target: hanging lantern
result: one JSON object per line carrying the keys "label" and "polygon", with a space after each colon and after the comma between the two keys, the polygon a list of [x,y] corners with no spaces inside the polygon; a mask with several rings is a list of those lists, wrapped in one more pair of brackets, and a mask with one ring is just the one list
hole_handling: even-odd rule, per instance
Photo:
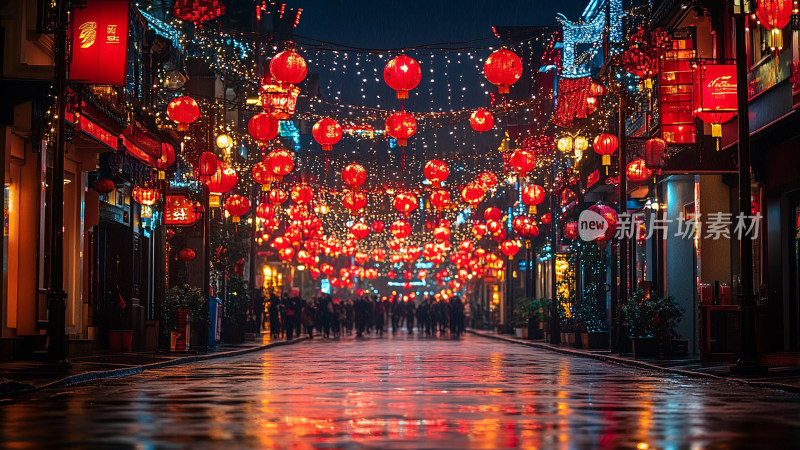
{"label": "hanging lantern", "polygon": [[367,172],[364,167],[356,163],[351,163],[344,168],[341,176],[344,183],[352,189],[356,189],[363,185],[366,181],[367,176]]}
{"label": "hanging lantern", "polygon": [[651,169],[660,169],[665,167],[665,153],[667,145],[663,139],[655,137],[650,139],[645,142],[645,162],[647,167]]}
{"label": "hanging lantern", "polygon": [[356,214],[367,205],[368,200],[366,194],[359,192],[355,192],[351,191],[344,194],[342,201],[343,207],[351,211],[351,214],[355,215]]}
{"label": "hanging lantern", "polygon": [[234,143],[233,139],[227,134],[223,133],[216,137],[215,143],[218,148],[222,150],[231,148]]}
{"label": "hanging lantern", "polygon": [[628,164],[626,168],[626,172],[627,178],[631,181],[639,183],[644,182],[652,176],[652,171],[646,167],[645,160],[641,158],[637,158]]}
{"label": "hanging lantern", "polygon": [[494,120],[492,115],[487,109],[479,108],[472,113],[470,117],[470,124],[473,130],[480,132],[485,132],[491,130],[494,126]]}
{"label": "hanging lantern", "polygon": [[322,150],[327,151],[332,151],[332,146],[340,141],[343,135],[343,130],[340,124],[336,120],[326,117],[316,122],[312,128],[312,135],[316,142],[322,145]]}
{"label": "hanging lantern", "polygon": [[500,221],[502,218],[502,213],[499,208],[493,207],[487,207],[484,212],[484,219],[488,221]]}
{"label": "hanging lantern", "polygon": [[286,192],[280,189],[276,189],[269,192],[268,197],[269,202],[274,205],[279,205],[285,202],[289,198]]}
{"label": "hanging lantern", "polygon": [[434,159],[429,161],[425,164],[423,172],[426,179],[434,186],[438,187],[449,177],[449,168],[446,162]]}
{"label": "hanging lantern", "polygon": [[494,173],[490,172],[483,172],[476,176],[475,182],[483,188],[486,189],[492,189],[496,187],[498,183],[498,178]]}
{"label": "hanging lantern", "polygon": [[394,201],[394,208],[401,213],[404,217],[408,217],[418,206],[418,201],[417,197],[413,194],[409,193],[400,193],[395,196]]}
{"label": "hanging lantern", "polygon": [[147,206],[151,206],[157,202],[160,198],[160,194],[158,190],[136,186],[133,188],[132,195],[133,200],[143,205]]}
{"label": "hanging lantern", "polygon": [[165,170],[174,164],[175,160],[175,151],[172,145],[166,143],[162,143],[162,148],[161,157],[156,160],[156,166],[161,172]]}
{"label": "hanging lantern", "polygon": [[603,234],[593,240],[602,243],[608,241],[615,236],[619,221],[618,213],[612,208],[606,205],[597,204],[590,207],[589,209],[603,217],[607,224],[607,228]]}
{"label": "hanging lantern", "polygon": [[390,232],[394,237],[398,239],[402,239],[408,237],[411,233],[411,226],[406,220],[397,220],[391,224],[390,228]]}
{"label": "hanging lantern", "polygon": [[461,196],[464,201],[472,206],[474,206],[483,201],[485,197],[485,190],[475,183],[470,183],[463,187],[461,192]]}
{"label": "hanging lantern", "polygon": [[[222,162],[218,162],[216,171],[206,182],[210,193],[214,198],[229,191],[238,183],[238,176],[234,169]],[[211,201],[211,205],[219,206],[219,199],[217,198]]]}
{"label": "hanging lantern", "polygon": [[530,206],[535,206],[540,204],[544,201],[546,193],[544,188],[541,185],[533,185],[525,186],[522,191],[521,198],[523,204]]}
{"label": "hanging lantern", "polygon": [[251,137],[257,141],[260,145],[264,145],[278,136],[279,132],[279,122],[276,118],[269,114],[263,112],[253,116],[248,123],[248,130]]}
{"label": "hanging lantern", "polygon": [[262,161],[254,165],[251,171],[251,175],[254,181],[262,185],[262,190],[266,191],[269,190],[270,184],[275,181],[275,177],[266,162]]}
{"label": "hanging lantern", "polygon": [[498,93],[506,95],[509,91],[509,86],[513,84],[521,78],[523,68],[521,60],[516,54],[506,49],[501,49],[492,53],[486,60],[484,66],[484,74],[487,80],[498,87]]}
{"label": "hanging lantern", "polygon": [[590,92],[591,96],[596,97],[600,97],[605,94],[605,90],[604,86],[601,85],[596,83],[592,83],[590,87]]}
{"label": "hanging lantern", "polygon": [[389,136],[396,139],[399,146],[403,147],[407,146],[407,140],[417,132],[417,123],[414,117],[410,114],[404,111],[400,111],[394,113],[387,118],[385,122],[385,130]]}
{"label": "hanging lantern", "polygon": [[536,159],[532,152],[525,150],[517,150],[512,153],[509,163],[516,170],[520,177],[525,177],[527,173],[528,173],[534,169],[536,164]]}
{"label": "hanging lantern", "polygon": [[388,86],[397,91],[397,99],[408,99],[408,91],[417,87],[421,80],[421,69],[418,63],[412,58],[406,55],[401,55],[394,58],[387,63],[384,69],[384,79]]}
{"label": "hanging lantern", "polygon": [[274,219],[276,214],[274,205],[267,203],[260,203],[256,209],[256,216],[261,219],[265,220],[265,221]]}
{"label": "hanging lantern", "polygon": [[372,231],[376,233],[382,233],[385,229],[385,225],[383,221],[377,220],[379,221],[376,221],[372,222],[371,227]]}
{"label": "hanging lantern", "polygon": [[571,240],[574,240],[578,238],[578,222],[567,222],[564,227],[564,237]]}
{"label": "hanging lantern", "polygon": [[520,242],[509,240],[503,242],[500,246],[500,251],[510,259],[512,259],[518,252],[520,248]]}
{"label": "hanging lantern", "polygon": [[217,172],[218,162],[216,155],[210,152],[202,152],[199,158],[197,169],[197,177],[199,181],[205,183]]}
{"label": "hanging lantern", "polygon": [[292,50],[286,50],[275,55],[270,62],[269,67],[270,75],[276,80],[282,83],[295,85],[303,81],[308,73],[307,65],[303,57]]}
{"label": "hanging lantern", "polygon": [[763,26],[770,31],[768,38],[768,44],[772,50],[776,49],[781,50],[783,46],[782,28],[786,27],[789,23],[792,13],[792,0],[759,0],[756,15]]}
{"label": "hanging lantern", "polygon": [[108,179],[99,179],[94,183],[92,185],[92,189],[96,191],[99,195],[105,195],[109,193],[114,190],[116,186],[114,182]]}
{"label": "hanging lantern", "polygon": [[[599,135],[594,139],[593,145],[594,151],[598,154],[602,155],[602,163],[604,166],[611,166],[611,155],[615,152],[619,145],[619,141],[617,136],[607,133]],[[606,169],[608,172],[608,167]]]}
{"label": "hanging lantern", "polygon": [[259,91],[260,95],[261,104],[265,112],[280,120],[288,120],[295,112],[297,100],[300,93],[300,89],[290,84],[282,83],[275,81],[271,76],[267,75],[263,81]]}
{"label": "hanging lantern", "polygon": [[167,110],[167,114],[169,118],[178,124],[178,131],[184,131],[188,130],[188,125],[198,120],[200,116],[200,110],[198,104],[193,98],[186,96],[182,96],[171,101],[168,105]]}
{"label": "hanging lantern", "polygon": [[541,215],[540,219],[542,223],[547,225],[551,223],[552,223],[552,214],[550,213],[546,213]]}
{"label": "hanging lantern", "polygon": [[451,199],[450,193],[448,191],[441,189],[437,189],[431,193],[430,200],[431,204],[436,208],[440,210],[446,209],[450,205]]}
{"label": "hanging lantern", "polygon": [[279,250],[279,258],[282,260],[286,261],[290,261],[294,258],[295,252],[293,248],[289,247]]}
{"label": "hanging lantern", "polygon": [[194,260],[196,256],[196,254],[194,250],[187,248],[183,248],[185,249],[181,249],[178,253],[178,257],[181,261],[186,262]]}
{"label": "hanging lantern", "polygon": [[528,239],[532,239],[538,237],[539,233],[539,228],[529,216],[518,216],[513,219],[512,224],[512,229],[522,237]]}
{"label": "hanging lantern", "polygon": [[487,228],[485,224],[481,223],[476,223],[478,224],[474,224],[471,230],[472,233],[475,238],[480,239],[484,236],[487,230]]}
{"label": "hanging lantern", "polygon": [[225,202],[225,209],[233,218],[233,222],[236,223],[240,221],[240,217],[244,215],[248,212],[250,208],[250,204],[249,200],[245,197],[240,195],[231,195]]}
{"label": "hanging lantern", "polygon": [[492,234],[495,235],[499,233],[503,230],[503,225],[500,221],[496,220],[487,220],[486,225],[487,231]]}
{"label": "hanging lantern", "polygon": [[449,240],[451,235],[451,231],[450,228],[444,227],[438,227],[434,230],[433,234],[436,239],[440,241],[445,241]]}
{"label": "hanging lantern", "polygon": [[294,167],[294,160],[291,153],[282,149],[277,149],[269,153],[266,158],[266,161],[272,171],[273,174],[279,177],[282,177],[291,173]]}
{"label": "hanging lantern", "polygon": [[198,26],[202,26],[203,22],[214,19],[225,14],[225,5],[219,0],[177,0],[173,6],[173,15],[180,20],[191,22]]}
{"label": "hanging lantern", "polygon": [[350,232],[354,237],[355,239],[360,240],[364,239],[369,236],[370,231],[370,227],[366,224],[362,222],[355,222],[350,228]]}
{"label": "hanging lantern", "polygon": [[299,185],[293,187],[290,194],[292,201],[299,205],[305,205],[313,201],[315,194],[313,188],[307,185]]}

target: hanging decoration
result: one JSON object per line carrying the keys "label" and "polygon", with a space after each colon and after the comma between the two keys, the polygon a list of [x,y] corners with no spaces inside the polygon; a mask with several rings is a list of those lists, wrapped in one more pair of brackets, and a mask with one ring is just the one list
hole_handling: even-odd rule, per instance
{"label": "hanging decoration", "polygon": [[397,194],[394,199],[394,208],[401,213],[404,217],[408,217],[418,206],[418,200],[415,195],[410,193],[403,192]]}
{"label": "hanging decoration", "polygon": [[783,42],[782,29],[788,25],[791,18],[793,6],[791,0],[759,0],[756,15],[758,19],[761,23],[769,32],[767,44],[773,51],[777,49],[779,51],[783,49]]}
{"label": "hanging decoration", "polygon": [[648,169],[646,165],[645,160],[641,158],[637,158],[628,164],[626,168],[626,173],[627,177],[630,181],[640,183],[645,181],[652,176],[652,171]]}
{"label": "hanging decoration", "polygon": [[449,207],[451,202],[451,196],[449,192],[443,189],[437,189],[432,192],[430,196],[430,201],[433,206],[440,211],[445,209]]}
{"label": "hanging decoration", "polygon": [[619,145],[619,141],[616,136],[608,133],[604,133],[595,137],[593,144],[594,151],[598,154],[602,156],[602,164],[606,169],[606,174],[608,174],[609,167],[611,164],[611,155],[615,152]]}
{"label": "hanging decoration", "polygon": [[105,195],[109,193],[114,190],[116,186],[114,182],[108,179],[99,179],[92,184],[92,189],[96,191],[99,195]]}
{"label": "hanging decoration", "polygon": [[238,223],[240,221],[240,217],[248,213],[250,206],[250,201],[246,197],[236,194],[238,195],[233,195],[227,198],[225,202],[225,209],[227,213],[231,215],[234,223]]}
{"label": "hanging decoration", "polygon": [[189,248],[183,248],[185,249],[181,249],[178,253],[178,259],[179,259],[184,262],[188,262],[194,260],[196,256],[196,255],[195,251]]}
{"label": "hanging decoration", "polygon": [[269,67],[269,72],[273,79],[281,83],[293,85],[298,84],[304,80],[308,71],[305,59],[293,50],[286,50],[277,54],[270,60]]}
{"label": "hanging decoration", "polygon": [[494,119],[492,115],[487,109],[479,108],[472,113],[470,117],[470,123],[471,127],[474,131],[481,132],[486,132],[491,130],[494,126]]}
{"label": "hanging decoration", "polygon": [[397,91],[397,98],[402,100],[408,98],[408,91],[415,88],[419,85],[422,76],[420,67],[416,60],[406,55],[401,55],[394,58],[387,63],[384,69],[384,80],[389,87]]}
{"label": "hanging decoration", "polygon": [[168,105],[167,110],[167,114],[170,119],[178,124],[178,131],[187,131],[189,128],[189,124],[193,123],[200,118],[200,110],[198,104],[193,98],[187,96],[183,96],[172,100]]}
{"label": "hanging decoration", "polygon": [[325,117],[316,122],[312,128],[312,135],[316,142],[322,146],[322,150],[327,151],[331,151],[333,146],[341,140],[343,135],[343,131],[341,125],[335,120],[329,117]]}
{"label": "hanging decoration", "polygon": [[203,22],[215,19],[225,14],[225,5],[219,0],[177,0],[173,6],[173,16],[184,21],[192,22],[197,26],[202,27]]}
{"label": "hanging decoration", "polygon": [[359,211],[367,206],[368,200],[366,195],[362,192],[355,192],[351,191],[344,194],[342,200],[342,204],[345,209],[347,209],[354,215],[358,214]]}
{"label": "hanging decoration", "polygon": [[516,54],[504,48],[493,52],[486,60],[484,66],[484,74],[487,80],[498,87],[498,93],[506,95],[509,91],[509,86],[513,84],[519,80],[522,74],[522,62]]}
{"label": "hanging decoration", "polygon": [[367,174],[366,169],[358,163],[351,163],[343,169],[341,177],[344,183],[352,189],[357,189],[366,182]]}
{"label": "hanging decoration", "polygon": [[134,201],[143,205],[148,206],[152,206],[159,200],[161,196],[158,190],[155,189],[145,188],[139,186],[135,186],[132,191],[132,197]]}
{"label": "hanging decoration", "polygon": [[266,161],[270,168],[273,174],[277,176],[279,180],[283,177],[291,173],[294,167],[294,159],[291,153],[282,149],[276,149],[269,153],[266,158]]}
{"label": "hanging decoration", "polygon": [[645,142],[645,159],[646,167],[653,170],[659,170],[665,167],[665,154],[667,146],[666,142],[663,139],[655,137],[650,139]]}
{"label": "hanging decoration", "polygon": [[423,172],[425,177],[433,186],[438,187],[448,178],[450,171],[446,162],[439,160],[430,160],[425,164]]}
{"label": "hanging decoration", "polygon": [[535,156],[530,152],[523,149],[513,151],[509,162],[512,168],[518,173],[519,177],[524,178],[529,172],[535,168],[536,162]]}
{"label": "hanging decoration", "polygon": [[253,116],[248,123],[248,129],[250,136],[261,145],[265,145],[270,141],[276,138],[279,132],[279,122],[276,118],[269,114],[263,112]]}

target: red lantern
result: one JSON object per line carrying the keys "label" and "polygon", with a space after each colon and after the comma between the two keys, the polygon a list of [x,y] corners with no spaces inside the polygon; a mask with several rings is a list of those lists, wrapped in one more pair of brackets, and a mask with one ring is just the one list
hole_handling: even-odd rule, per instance
{"label": "red lantern", "polygon": [[156,167],[161,170],[165,170],[171,166],[175,161],[175,152],[173,146],[167,143],[162,143],[162,149],[161,156],[156,162]]}
{"label": "red lantern", "polygon": [[307,74],[307,65],[303,57],[292,50],[286,50],[275,55],[270,62],[269,67],[270,75],[276,80],[282,83],[293,84],[297,84],[303,81]]}
{"label": "red lantern", "polygon": [[500,246],[500,251],[510,259],[514,257],[520,248],[520,244],[516,241],[507,240],[503,242]]}
{"label": "red lantern", "polygon": [[356,163],[352,163],[345,167],[342,173],[342,179],[350,188],[355,189],[361,186],[365,183],[367,177],[367,173],[364,167]]}
{"label": "red lantern", "polygon": [[266,162],[262,161],[254,165],[251,171],[251,173],[253,180],[262,185],[265,190],[269,188],[269,186],[275,179],[275,178],[268,166]]}
{"label": "red lantern", "polygon": [[391,234],[396,238],[401,239],[410,236],[411,232],[411,225],[405,220],[397,220],[391,224],[390,229]]}
{"label": "red lantern", "polygon": [[645,181],[652,176],[652,171],[646,167],[645,160],[641,158],[637,158],[628,164],[626,168],[626,172],[627,178],[631,181],[640,183]]}
{"label": "red lantern", "polygon": [[172,228],[166,230],[166,238],[168,239],[172,239],[173,236],[174,238],[175,232]]}
{"label": "red lantern", "polygon": [[297,99],[300,93],[300,89],[294,85],[279,82],[273,79],[270,75],[265,76],[259,91],[262,106],[264,110],[277,119],[282,120],[290,119],[295,112]]}
{"label": "red lantern", "polygon": [[449,169],[447,163],[443,161],[434,159],[427,162],[425,165],[423,170],[425,178],[435,186],[439,186],[446,180],[449,175]]}
{"label": "red lantern", "polygon": [[538,185],[533,185],[525,186],[522,191],[522,202],[526,205],[533,206],[541,204],[545,198],[545,191],[543,187]]}
{"label": "red lantern", "polygon": [[266,221],[274,219],[275,215],[275,209],[274,205],[267,203],[262,203],[257,206],[256,212],[256,216]]}
{"label": "red lantern", "polygon": [[396,139],[399,146],[403,147],[407,146],[407,139],[414,135],[417,130],[417,123],[414,117],[410,114],[404,111],[394,113],[387,118],[385,122],[385,130],[389,136]]}
{"label": "red lantern", "polygon": [[645,142],[645,162],[647,167],[653,169],[659,169],[665,167],[665,153],[667,145],[663,139],[659,138],[652,138]]}
{"label": "red lantern", "polygon": [[487,220],[486,225],[487,230],[492,234],[497,234],[501,232],[503,225],[500,221],[496,220]]}
{"label": "red lantern", "polygon": [[497,176],[491,172],[482,172],[476,177],[475,182],[483,188],[486,189],[491,189],[497,186],[498,180]]}
{"label": "red lantern", "polygon": [[601,85],[596,83],[592,83],[590,87],[590,92],[593,97],[599,97],[605,94],[605,88]]}
{"label": "red lantern", "polygon": [[266,158],[266,161],[275,176],[276,175],[282,177],[291,173],[294,167],[294,161],[291,153],[282,149],[277,149],[269,153]]}
{"label": "red lantern", "polygon": [[283,203],[287,200],[288,196],[286,192],[280,189],[276,189],[269,192],[268,197],[269,202],[274,205],[279,205]]}
{"label": "red lantern", "polygon": [[233,222],[239,222],[241,216],[247,214],[250,208],[250,203],[248,199],[240,195],[233,195],[225,201],[225,209],[233,218]]}
{"label": "red lantern", "polygon": [[366,224],[362,222],[355,222],[350,228],[351,233],[355,239],[360,240],[364,239],[369,236],[370,231],[370,227]]}
{"label": "red lantern", "polygon": [[195,251],[186,247],[178,252],[178,258],[182,261],[187,262],[192,260],[195,259],[196,255]]}
{"label": "red lantern", "polygon": [[451,199],[450,193],[447,190],[439,189],[432,192],[430,197],[430,201],[433,206],[441,210],[446,208],[450,205]]}
{"label": "red lantern", "polygon": [[618,215],[614,209],[606,205],[597,204],[590,207],[589,209],[603,217],[607,223],[607,227],[605,233],[593,240],[600,242],[607,242],[615,235],[619,222]]}
{"label": "red lantern", "polygon": [[446,241],[450,239],[451,231],[449,228],[445,227],[438,227],[434,230],[433,234],[436,239],[440,241]]}
{"label": "red lantern", "polygon": [[107,194],[114,190],[116,187],[114,182],[110,180],[106,179],[99,179],[94,183],[92,185],[92,189],[99,193],[97,194],[103,195]]}
{"label": "red lantern", "polygon": [[205,183],[217,172],[218,162],[216,155],[210,152],[202,152],[199,158],[197,170],[197,179]]}
{"label": "red lantern", "polygon": [[551,213],[546,213],[541,215],[541,222],[544,224],[550,224],[552,221],[552,217]]}
{"label": "red lantern", "polygon": [[484,74],[487,80],[498,87],[498,93],[505,94],[509,92],[509,86],[513,84],[520,79],[523,70],[520,58],[514,53],[506,49],[500,49],[491,54],[486,60],[484,66]]}
{"label": "red lantern", "polygon": [[371,226],[372,231],[376,233],[382,233],[385,229],[385,225],[383,221],[374,221]]}
{"label": "red lantern", "polygon": [[238,177],[234,169],[222,162],[218,162],[216,172],[206,181],[209,191],[212,195],[219,195],[229,191],[238,183]]}
{"label": "red lantern", "polygon": [[475,183],[469,183],[463,188],[461,192],[461,196],[464,201],[472,206],[474,206],[483,201],[485,197],[485,190]]}
{"label": "red lantern", "polygon": [[144,188],[137,186],[133,188],[132,195],[133,200],[143,205],[150,206],[156,203],[160,197],[159,191],[155,189]]}
{"label": "red lantern", "polygon": [[304,205],[310,203],[314,198],[314,189],[307,185],[300,185],[292,188],[290,196],[292,200],[299,205]]}
{"label": "red lantern", "polygon": [[502,218],[502,213],[499,208],[493,207],[488,207],[484,212],[484,219],[488,221],[500,221]]}
{"label": "red lantern", "polygon": [[578,222],[567,222],[564,227],[564,235],[567,239],[574,240],[578,238]]}
{"label": "red lantern", "polygon": [[295,252],[293,248],[289,247],[285,248],[284,248],[279,251],[279,257],[281,260],[288,261],[292,260],[294,258]]}
{"label": "red lantern", "polygon": [[473,226],[471,230],[472,233],[477,239],[481,239],[485,234],[487,230],[487,228],[485,224],[480,223],[473,225]]}
{"label": "red lantern", "polygon": [[408,91],[417,87],[421,80],[421,69],[418,63],[412,58],[406,55],[401,55],[394,58],[387,63],[384,69],[384,79],[388,86],[397,91],[397,99],[408,99]]}
{"label": "red lantern", "polygon": [[193,98],[186,96],[182,96],[171,101],[168,105],[167,110],[167,114],[169,118],[178,124],[178,131],[184,131],[188,130],[188,125],[198,120],[200,116],[200,112],[198,104]]}
{"label": "red lantern", "polygon": [[513,219],[512,224],[512,229],[522,237],[529,239],[533,238],[538,237],[539,233],[538,227],[529,216],[518,216]]}
{"label": "red lantern", "polygon": [[326,117],[324,117],[315,123],[312,129],[312,135],[315,141],[319,143],[324,151],[332,151],[332,146],[340,141],[343,135],[343,130],[340,124],[336,120]]}
{"label": "red lantern", "polygon": [[363,209],[367,204],[368,200],[366,194],[359,192],[348,192],[343,196],[342,203],[345,208],[351,211],[351,214],[357,214],[359,210]]}
{"label": "red lantern", "polygon": [[252,138],[256,140],[259,144],[264,145],[278,136],[279,130],[279,122],[276,118],[269,114],[263,112],[253,116],[248,123],[248,131]]}
{"label": "red lantern", "polygon": [[173,15],[181,20],[192,22],[200,27],[202,22],[214,19],[225,14],[225,5],[219,0],[177,0],[173,6]]}
{"label": "red lantern", "polygon": [[790,20],[792,12],[792,0],[759,0],[756,15],[764,27],[771,32],[768,37],[768,45],[773,49],[783,49],[782,28],[786,27]]}
{"label": "red lantern", "polygon": [[595,137],[593,147],[595,152],[602,155],[602,164],[608,167],[611,163],[611,155],[615,152],[619,145],[619,141],[616,135],[605,133]]}
{"label": "red lantern", "polygon": [[527,173],[533,170],[536,164],[536,159],[532,152],[525,150],[515,150],[511,156],[509,163],[518,173],[520,177],[525,177]]}
{"label": "red lantern", "polygon": [[418,201],[417,197],[413,194],[409,193],[400,193],[395,196],[394,201],[394,208],[406,217],[418,207]]}
{"label": "red lantern", "polygon": [[494,126],[494,120],[492,115],[487,109],[479,108],[472,113],[470,117],[470,124],[473,130],[480,132],[485,132],[491,130]]}

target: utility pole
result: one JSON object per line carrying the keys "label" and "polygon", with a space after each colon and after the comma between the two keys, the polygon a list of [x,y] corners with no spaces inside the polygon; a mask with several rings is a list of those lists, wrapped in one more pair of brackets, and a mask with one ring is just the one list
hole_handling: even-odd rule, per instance
{"label": "utility pole", "polygon": [[[749,118],[749,103],[747,83],[747,68],[745,32],[746,20],[746,10],[734,11],[738,114],[738,156],[739,212],[747,217],[751,211],[750,143]],[[731,367],[731,372],[737,374],[757,374],[766,372],[766,368],[758,365],[755,330],[755,298],[753,284],[752,240],[746,235],[740,241],[740,256],[741,278],[739,299],[741,352],[735,366]],[[745,219],[749,228],[750,219]]]}
{"label": "utility pole", "polygon": [[[53,157],[52,182],[50,200],[51,204],[50,231],[50,277],[47,295],[48,319],[48,357],[51,362],[62,363],[67,361],[66,314],[66,304],[67,294],[63,288],[63,223],[65,138],[67,93],[67,37],[69,17],[69,0],[59,0],[57,4],[57,24],[54,42],[54,58],[57,98],[56,105],[56,140]],[[41,158],[47,158],[46,152]]]}
{"label": "utility pole", "polygon": [[551,274],[552,293],[550,317],[550,343],[556,345],[560,344],[560,325],[559,308],[558,289],[556,269],[556,258],[558,246],[558,225],[559,215],[557,210],[558,204],[558,196],[556,190],[556,181],[558,168],[559,152],[556,150],[556,160],[552,167],[551,198],[551,247],[550,251],[551,257]]}

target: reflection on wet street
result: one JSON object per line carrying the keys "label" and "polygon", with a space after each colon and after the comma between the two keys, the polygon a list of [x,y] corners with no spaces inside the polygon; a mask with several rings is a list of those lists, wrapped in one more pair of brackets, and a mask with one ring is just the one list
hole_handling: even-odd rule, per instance
{"label": "reflection on wet street", "polygon": [[114,448],[134,446],[142,448],[218,446],[264,448],[432,448],[598,447],[611,448],[679,448],[719,445],[739,447],[786,448],[800,444],[800,395],[632,369],[472,336],[458,340],[425,338],[398,333],[395,337],[355,339],[347,338],[341,342],[321,339],[237,357],[183,366],[75,387],[64,393],[44,392],[0,406],[0,447]]}

